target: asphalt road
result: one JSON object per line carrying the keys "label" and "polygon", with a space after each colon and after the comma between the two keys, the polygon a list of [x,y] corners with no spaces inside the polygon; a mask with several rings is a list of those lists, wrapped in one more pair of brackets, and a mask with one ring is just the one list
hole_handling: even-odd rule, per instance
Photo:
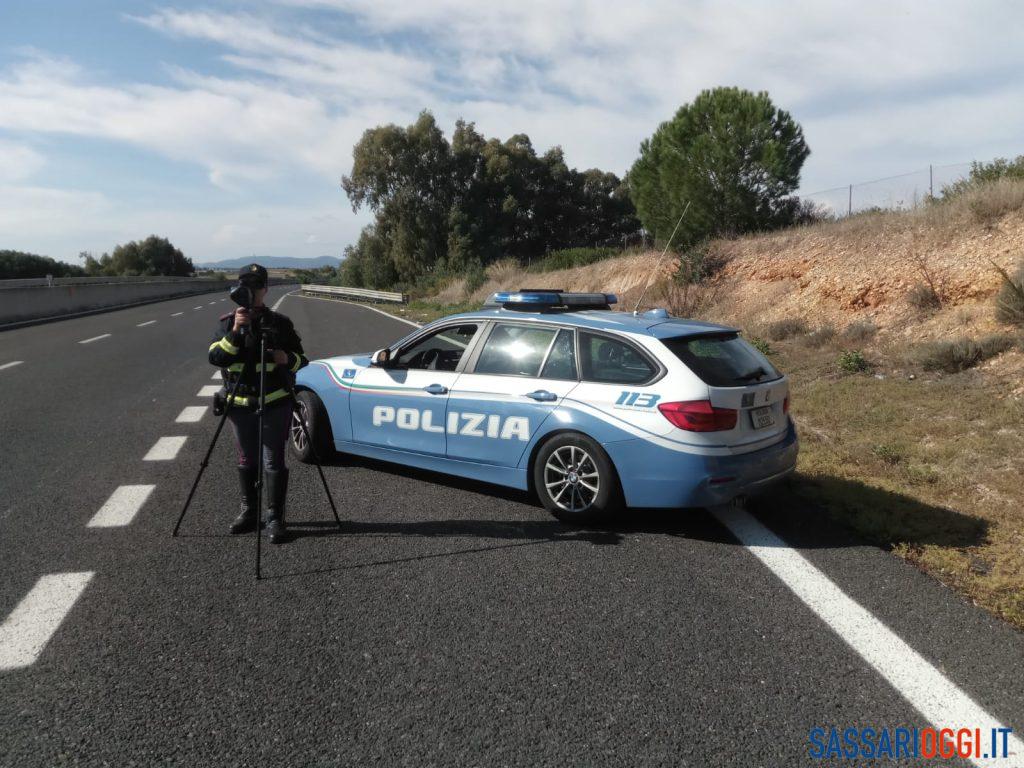
{"label": "asphalt road", "polygon": [[[346,523],[336,531],[314,468],[293,463],[290,515],[300,536],[288,546],[264,550],[264,581],[253,581],[253,538],[225,534],[237,506],[231,435],[223,435],[178,539],[169,534],[216,422],[209,411],[196,423],[176,423],[183,408],[211,403],[199,390],[213,383],[205,354],[218,317],[232,306],[212,296],[179,300],[0,333],[0,573],[0,620],[12,617],[45,575],[93,574],[32,663],[0,670],[0,766],[104,765],[445,766],[732,766],[869,765],[869,761],[820,761],[807,756],[810,728],[929,726],[922,712],[708,511],[633,511],[601,530],[579,530],[560,525],[527,495],[379,463],[334,461],[324,469]],[[1023,636],[890,555],[829,528],[817,511],[770,498],[755,511],[758,519],[986,711],[1019,734],[1024,727]],[[365,308],[291,295],[279,307],[294,320],[312,358],[375,349],[410,331],[407,325]],[[86,527],[119,486],[155,486],[130,523],[115,527]],[[143,461],[159,437],[186,437],[173,460]],[[289,289],[272,289],[270,303]]]}

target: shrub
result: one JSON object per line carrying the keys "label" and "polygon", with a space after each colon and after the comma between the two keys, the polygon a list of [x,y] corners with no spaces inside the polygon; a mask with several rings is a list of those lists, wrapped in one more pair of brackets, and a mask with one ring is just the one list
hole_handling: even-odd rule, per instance
{"label": "shrub", "polygon": [[920,363],[925,370],[935,370],[950,373],[957,373],[973,367],[987,359],[997,356],[1014,346],[1015,338],[1008,334],[994,334],[978,340],[964,339],[932,342],[923,346],[919,353]]}
{"label": "shrub", "polygon": [[840,354],[838,361],[839,368],[844,372],[849,373],[857,373],[864,372],[870,369],[871,365],[860,350],[848,350]]}
{"label": "shrub", "polygon": [[767,356],[772,354],[772,349],[768,341],[756,337],[752,337],[747,341],[754,347],[763,354]]}
{"label": "shrub", "polygon": [[464,294],[473,293],[483,285],[486,281],[487,275],[484,269],[478,264],[471,267],[467,272],[465,276],[465,284],[463,290]]}
{"label": "shrub", "polygon": [[947,200],[964,194],[983,185],[1002,180],[1024,180],[1024,154],[1011,161],[1002,158],[998,158],[990,162],[972,162],[969,176],[943,188],[942,197]]}
{"label": "shrub", "polygon": [[806,334],[808,331],[807,323],[801,318],[788,318],[768,324],[765,329],[765,334],[771,341],[780,341],[790,338],[794,336]]}
{"label": "shrub", "polygon": [[875,444],[870,451],[878,458],[887,464],[894,465],[898,464],[903,461],[905,457],[903,449],[896,445],[888,443]]}
{"label": "shrub", "polygon": [[713,253],[710,241],[706,240],[688,249],[680,255],[677,268],[673,275],[673,281],[680,285],[692,285],[704,283],[710,279],[724,264],[721,258]]}
{"label": "shrub", "polygon": [[845,328],[842,334],[843,340],[856,343],[869,341],[877,332],[877,326],[870,321],[856,321]]}
{"label": "shrub", "polygon": [[621,251],[617,248],[605,247],[577,247],[550,251],[545,256],[532,263],[528,271],[535,272],[545,272],[584,266],[619,255]]}
{"label": "shrub", "polygon": [[1018,270],[1017,279],[1012,279],[1008,273],[1000,267],[996,266],[1004,282],[996,298],[996,317],[999,322],[1020,326],[1024,325],[1024,267]]}
{"label": "shrub", "polygon": [[807,345],[813,348],[820,348],[831,342],[835,338],[836,334],[835,328],[831,324],[826,324],[812,331],[805,336],[803,340]]}
{"label": "shrub", "polygon": [[933,287],[925,283],[916,283],[910,290],[907,295],[907,299],[910,304],[915,307],[922,310],[931,310],[941,308],[941,298]]}

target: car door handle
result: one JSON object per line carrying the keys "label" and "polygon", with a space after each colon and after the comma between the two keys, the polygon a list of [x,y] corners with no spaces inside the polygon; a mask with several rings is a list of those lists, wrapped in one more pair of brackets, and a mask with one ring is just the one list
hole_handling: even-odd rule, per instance
{"label": "car door handle", "polygon": [[548,402],[557,400],[557,394],[544,390],[537,390],[526,394],[526,396],[540,402]]}
{"label": "car door handle", "polygon": [[422,388],[423,390],[431,394],[436,395],[447,394],[449,390],[445,386],[438,384],[432,384]]}

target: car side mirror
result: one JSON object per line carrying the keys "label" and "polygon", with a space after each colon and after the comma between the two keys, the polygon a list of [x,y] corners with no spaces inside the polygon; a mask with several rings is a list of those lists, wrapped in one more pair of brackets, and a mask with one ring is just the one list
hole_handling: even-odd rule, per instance
{"label": "car side mirror", "polygon": [[378,367],[387,367],[391,359],[390,354],[390,348],[383,348],[374,352],[371,358],[371,365]]}

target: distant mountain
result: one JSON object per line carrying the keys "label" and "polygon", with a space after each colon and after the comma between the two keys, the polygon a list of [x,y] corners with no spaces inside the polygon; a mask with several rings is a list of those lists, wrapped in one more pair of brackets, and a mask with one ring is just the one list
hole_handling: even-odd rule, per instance
{"label": "distant mountain", "polygon": [[337,267],[342,261],[336,257],[330,256],[322,256],[310,258],[263,256],[243,257],[201,264],[196,264],[197,268],[226,270],[240,268],[254,262],[268,268],[284,268],[313,269],[326,266]]}

